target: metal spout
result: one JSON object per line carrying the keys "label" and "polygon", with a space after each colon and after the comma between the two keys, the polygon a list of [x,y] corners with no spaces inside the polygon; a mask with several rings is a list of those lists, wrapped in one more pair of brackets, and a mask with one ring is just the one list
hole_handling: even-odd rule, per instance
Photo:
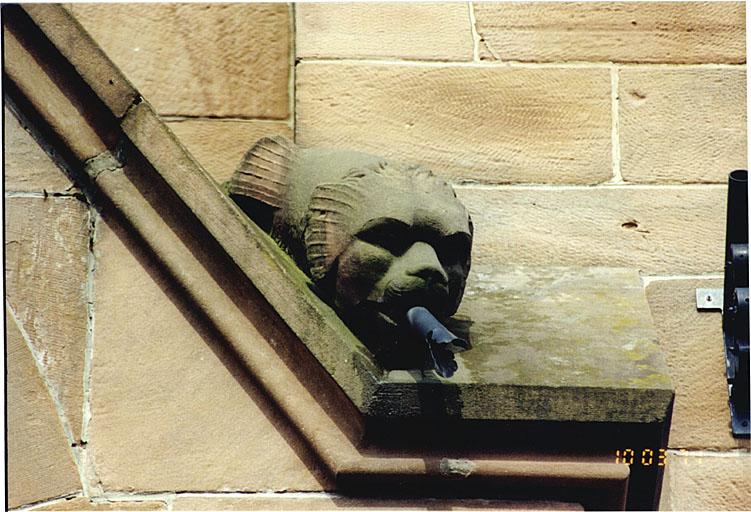
{"label": "metal spout", "polygon": [[469,349],[471,345],[468,341],[458,337],[450,331],[426,308],[419,306],[414,306],[406,312],[406,321],[412,331],[418,335],[427,345],[430,363],[438,374],[446,378],[451,377],[456,371],[458,366],[454,358],[454,353]]}

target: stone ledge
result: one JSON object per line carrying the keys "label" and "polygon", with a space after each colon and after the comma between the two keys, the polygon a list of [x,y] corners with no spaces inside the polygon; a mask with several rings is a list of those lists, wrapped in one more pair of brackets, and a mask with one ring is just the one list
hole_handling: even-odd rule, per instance
{"label": "stone ledge", "polygon": [[[384,417],[433,415],[485,420],[519,420],[646,423],[666,420],[673,394],[666,366],[656,342],[656,335],[637,271],[623,269],[554,267],[498,267],[483,265],[472,269],[463,302],[449,327],[472,342],[473,349],[457,355],[459,370],[451,379],[440,379],[431,372],[393,371],[379,379],[372,397],[363,403],[355,402],[365,416]],[[340,345],[339,357],[359,362],[359,355]],[[357,377],[356,373],[337,381],[347,391]],[[314,354],[322,352],[316,339],[303,340]]]}

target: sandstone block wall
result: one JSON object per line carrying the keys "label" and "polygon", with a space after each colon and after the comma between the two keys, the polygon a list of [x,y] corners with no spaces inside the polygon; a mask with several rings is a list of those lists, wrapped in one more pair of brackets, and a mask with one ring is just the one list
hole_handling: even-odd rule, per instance
{"label": "sandstone block wall", "polygon": [[[695,311],[694,288],[721,286],[727,172],[747,166],[745,13],[742,1],[717,3],[529,3],[72,5],[73,14],[167,121],[182,142],[219,183],[228,178],[244,151],[260,136],[282,133],[302,144],[349,147],[423,163],[451,181],[475,218],[477,262],[625,266],[639,269],[677,392],[662,509],[746,509],[751,507],[749,443],[730,436],[719,315]],[[250,382],[245,381],[207,337],[138,248],[88,204],[7,110],[5,116],[6,279],[7,283],[9,506],[45,509],[182,509],[265,506],[310,508],[334,503],[328,482],[308,450]],[[338,502],[337,506],[384,506],[384,502]],[[413,503],[409,506],[436,507],[438,503]]]}

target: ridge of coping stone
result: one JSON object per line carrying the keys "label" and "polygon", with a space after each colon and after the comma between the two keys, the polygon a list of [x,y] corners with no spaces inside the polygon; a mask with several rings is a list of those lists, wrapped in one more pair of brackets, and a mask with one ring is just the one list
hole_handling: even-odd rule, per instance
{"label": "ridge of coping stone", "polygon": [[[272,305],[290,297],[286,293],[294,286],[292,272],[302,273],[289,261],[276,259],[265,245],[273,243],[269,237],[264,238],[260,229],[248,219],[244,219],[240,211],[180,144],[144,101],[126,114],[119,124],[157,174],[148,173],[151,180],[160,176],[193,213],[229,256],[247,276],[258,275],[257,265],[262,264],[276,275],[285,274],[289,278],[266,280],[259,289]],[[366,455],[348,441],[345,434],[320,406],[309,407],[316,401],[304,385],[297,381],[301,394],[296,397],[289,393],[289,382],[284,386],[278,385],[285,368],[270,367],[264,363],[280,357],[269,344],[247,347],[228,337],[231,346],[250,366],[261,388],[268,393],[316,453],[326,468],[335,478],[338,485],[371,483],[375,477],[388,484],[403,484],[405,479],[447,483],[445,471],[441,471],[438,458],[414,456],[384,457]],[[623,507],[630,472],[627,466],[603,462],[590,463],[547,461],[476,460],[473,471],[460,480],[502,483],[553,484],[562,482],[609,490],[608,497],[619,507]],[[139,234],[150,231],[148,223],[154,218],[154,210],[141,213],[135,204],[125,204],[131,212],[123,215]],[[59,6],[38,5],[33,8],[36,27],[44,32],[51,30],[46,15],[53,19],[58,13]],[[179,272],[170,273],[192,295],[202,295],[201,283]],[[174,250],[157,253],[169,270],[174,270]],[[102,52],[83,57],[107,62],[92,62],[91,66],[113,66]],[[66,30],[74,32],[70,37],[80,36],[81,27],[70,23],[57,39],[56,47],[64,39]],[[306,429],[312,417],[329,423],[332,429]],[[308,332],[309,324],[303,317],[297,319],[293,332]],[[75,61],[83,58],[74,51],[67,53],[76,72],[80,73]],[[53,112],[43,112],[42,122],[59,121]],[[206,312],[213,322],[222,318],[220,314],[208,307]],[[225,243],[234,235],[241,235],[239,242],[229,246]],[[124,175],[108,173],[119,186]],[[302,307],[313,309],[316,305],[302,302]],[[89,84],[92,75],[80,77]],[[34,94],[35,88],[26,88],[26,93]],[[74,129],[69,135],[75,139],[76,133]],[[108,186],[101,190],[108,196]],[[328,323],[324,323],[327,329],[334,328]],[[280,287],[277,283],[287,281]],[[73,142],[64,138],[65,143]]]}
{"label": "ridge of coping stone", "polygon": [[121,71],[109,60],[104,52],[66,7],[60,4],[32,4],[23,4],[24,10],[65,58],[69,60],[84,80],[117,118],[122,117],[131,105],[139,96],[138,92]]}

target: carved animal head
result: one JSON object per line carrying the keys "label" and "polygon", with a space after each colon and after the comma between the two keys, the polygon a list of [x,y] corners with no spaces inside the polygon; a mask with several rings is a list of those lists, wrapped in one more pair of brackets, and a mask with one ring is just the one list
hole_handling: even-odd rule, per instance
{"label": "carved animal head", "polygon": [[330,150],[301,149],[281,138],[260,140],[248,153],[229,185],[229,193],[253,198],[273,208],[272,234],[317,285],[321,294],[362,337],[366,330],[381,335],[397,327],[412,306],[423,305],[439,318],[447,318],[457,310],[463,294],[469,269],[473,231],[470,216],[448,183],[419,166],[390,163],[380,158],[359,153]]}
{"label": "carved animal head", "polygon": [[320,185],[313,193],[305,239],[311,275],[318,281],[329,279],[328,288],[332,291],[335,306],[344,312],[367,308],[377,311],[383,321],[393,324],[399,323],[408,309],[416,305],[423,305],[440,318],[446,318],[455,312],[461,300],[469,270],[472,239],[472,225],[468,214],[449,185],[429,171],[415,166],[392,165],[382,162],[360,169],[355,169],[336,183]]}

